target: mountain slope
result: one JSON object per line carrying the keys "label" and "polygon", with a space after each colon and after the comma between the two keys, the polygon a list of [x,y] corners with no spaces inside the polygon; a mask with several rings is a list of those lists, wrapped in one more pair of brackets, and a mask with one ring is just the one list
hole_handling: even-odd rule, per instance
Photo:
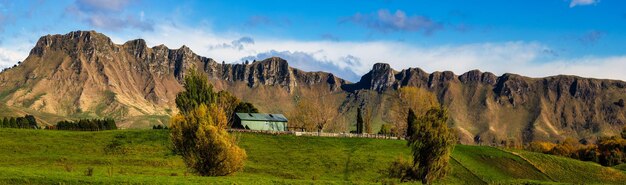
{"label": "mountain slope", "polygon": [[543,78],[531,78],[513,74],[506,74],[498,76],[488,72],[483,73],[477,70],[471,71],[458,76],[449,71],[441,72],[427,73],[418,68],[411,68],[396,72],[386,64],[376,64],[373,69],[357,83],[344,85],[345,89],[366,89],[384,94],[400,87],[411,86],[427,89],[437,95],[440,102],[449,110],[455,127],[461,131],[461,136],[465,143],[499,143],[503,141],[512,140],[519,142],[528,142],[534,140],[556,140],[572,137],[594,140],[597,136],[608,135],[616,135],[626,122],[626,110],[618,102],[626,98],[626,82],[614,80],[604,80],[562,75]]}
{"label": "mountain slope", "polygon": [[115,44],[105,35],[92,31],[78,31],[62,35],[48,35],[40,38],[28,57],[19,66],[0,72],[0,102],[3,115],[33,114],[45,124],[54,124],[57,120],[90,117],[114,117],[124,128],[142,128],[167,122],[168,117],[176,113],[175,95],[182,90],[181,81],[188,72],[194,70],[208,76],[211,83],[219,90],[226,90],[243,100],[254,103],[262,112],[287,113],[294,109],[296,99],[330,99],[337,104],[327,106],[336,109],[340,116],[335,121],[347,128],[354,128],[356,112],[360,107],[371,107],[373,111],[373,132],[377,131],[383,123],[391,122],[389,109],[396,89],[406,86],[413,86],[426,89],[436,94],[439,100],[450,112],[451,125],[458,130],[462,143],[499,144],[503,142],[524,143],[535,140],[548,140],[555,141],[570,137],[594,141],[598,136],[613,135],[626,124],[626,111],[620,100],[626,99],[626,81],[592,79],[564,75],[542,78],[531,78],[513,74],[496,75],[476,70],[459,75],[448,71],[428,73],[418,68],[412,68],[396,71],[387,64],[375,64],[370,72],[364,75],[359,82],[352,83],[325,72],[306,72],[289,66],[288,62],[280,58],[274,57],[248,64],[231,64],[219,63],[210,58],[198,56],[185,46],[177,49],[170,49],[162,45],[149,48],[142,39],[129,41],[123,44]]}
{"label": "mountain slope", "polygon": [[[206,74],[218,89],[238,90],[236,94],[240,96],[264,93],[268,95],[281,94],[278,98],[286,102],[300,87],[322,89],[319,93],[331,93],[339,90],[346,81],[324,72],[305,72],[289,67],[286,61],[278,58],[272,58],[248,65],[242,64],[219,64],[212,59],[196,55],[186,46],[176,49],[169,49],[162,45],[149,48],[143,40],[133,40],[120,45],[115,44],[106,36],[93,31],[78,31],[62,35],[50,35],[40,38],[27,59],[16,67],[0,73],[0,100],[10,106],[24,108],[69,117],[112,117],[124,120],[133,117],[152,115],[171,115],[176,111],[174,99],[176,94],[182,90],[181,82],[185,73],[193,69]],[[264,92],[258,88],[270,87],[269,92]],[[134,123],[124,124],[131,127]]]}

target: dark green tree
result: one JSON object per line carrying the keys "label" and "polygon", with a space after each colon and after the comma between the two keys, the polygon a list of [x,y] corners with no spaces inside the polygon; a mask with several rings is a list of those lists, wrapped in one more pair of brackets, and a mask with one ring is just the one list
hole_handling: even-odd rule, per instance
{"label": "dark green tree", "polygon": [[181,113],[185,113],[193,110],[201,104],[209,105],[215,103],[217,98],[213,90],[213,85],[209,84],[207,78],[193,71],[185,77],[184,84],[185,91],[181,92],[177,94],[175,102],[177,107]]}
{"label": "dark green tree", "polygon": [[32,129],[35,128],[37,128],[38,127],[37,122],[34,116],[32,115],[25,115],[25,117],[24,117],[28,122],[28,127]]}
{"label": "dark green tree", "polygon": [[234,112],[237,113],[237,112],[252,113],[257,113],[259,112],[257,108],[251,103],[247,102],[240,102],[236,107]]}
{"label": "dark green tree", "polygon": [[448,114],[446,110],[441,108],[432,108],[425,113],[424,115],[413,121],[408,123],[414,127],[413,131],[408,140],[408,144],[412,150],[413,160],[413,164],[412,168],[414,176],[406,177],[409,179],[421,180],[423,184],[430,184],[436,180],[444,177],[450,172],[449,159],[456,142],[456,136],[453,130],[447,127],[448,119]]}
{"label": "dark green tree", "polygon": [[29,128],[29,122],[26,118],[22,117],[18,117],[16,120],[18,125],[18,128]]}
{"label": "dark green tree", "polygon": [[626,127],[623,127],[622,129],[621,136],[623,139],[626,139]]}
{"label": "dark green tree", "polygon": [[414,123],[417,119],[417,117],[413,109],[409,109],[408,115],[407,118],[407,124],[406,137],[411,137],[415,131],[414,125],[410,123]]}
{"label": "dark green tree", "polygon": [[362,113],[361,109],[358,109],[357,111],[356,128],[357,126],[356,131],[357,134],[362,134],[363,132],[364,123],[362,115]]}
{"label": "dark green tree", "polygon": [[6,117],[4,117],[4,118],[0,120],[0,128],[5,128],[8,126],[6,126],[8,121]]}
{"label": "dark green tree", "polygon": [[9,119],[9,127],[7,128],[18,128],[18,124],[16,120],[16,118],[12,117]]}

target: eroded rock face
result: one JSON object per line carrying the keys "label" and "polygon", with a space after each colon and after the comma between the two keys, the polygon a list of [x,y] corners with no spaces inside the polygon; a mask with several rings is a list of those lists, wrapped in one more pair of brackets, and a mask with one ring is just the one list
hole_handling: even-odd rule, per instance
{"label": "eroded rock face", "polygon": [[[248,64],[231,64],[219,63],[210,58],[198,56],[186,46],[176,49],[170,49],[163,45],[148,47],[143,39],[132,40],[120,45],[111,42],[108,37],[93,31],[79,31],[61,35],[48,35],[40,38],[27,59],[18,66],[0,73],[0,102],[13,106],[64,116],[83,114],[121,118],[150,115],[170,115],[176,112],[174,100],[177,93],[182,90],[182,81],[187,73],[194,71],[205,74],[218,89],[225,89],[272,112],[289,110],[294,99],[307,94],[311,97],[333,94],[341,102],[338,111],[353,111],[364,105],[377,107],[376,115],[389,124],[389,95],[399,88],[409,86],[427,89],[435,94],[443,106],[449,110],[450,116],[464,143],[479,142],[495,143],[512,139],[524,142],[536,140],[558,140],[568,137],[587,139],[613,134],[626,124],[626,110],[623,103],[626,98],[626,82],[614,80],[602,80],[563,75],[543,78],[531,78],[513,74],[498,76],[488,72],[470,71],[458,76],[449,71],[428,73],[418,68],[410,68],[395,72],[388,64],[378,63],[356,83],[351,83],[326,72],[306,72],[289,66],[287,61],[274,57]],[[342,112],[343,119],[350,120],[354,117],[348,112]]]}
{"label": "eroded rock face", "polygon": [[[331,74],[322,72],[306,72],[290,67],[284,59],[275,57],[250,64],[220,64],[210,58],[198,56],[187,45],[177,49],[170,49],[163,45],[148,47],[143,39],[132,40],[120,45],[112,43],[108,37],[94,31],[77,31],[62,35],[48,35],[40,38],[27,59],[19,66],[0,74],[0,91],[8,93],[1,101],[13,106],[22,107],[63,116],[86,112],[101,116],[124,118],[131,116],[152,115],[168,115],[176,112],[174,100],[177,93],[182,90],[182,84],[185,75],[194,70],[207,75],[213,84],[220,84],[224,88],[238,84],[246,84],[249,88],[266,87],[280,87],[284,92],[291,93],[295,88],[302,87],[312,88],[323,87],[326,93],[341,91],[341,87],[346,81]],[[26,104],[22,102],[35,102]]]}
{"label": "eroded rock face", "polygon": [[358,83],[344,86],[347,91],[356,92],[366,89],[377,91],[381,94],[386,91],[392,90],[407,86],[413,86],[427,89],[436,95],[441,103],[450,110],[450,116],[455,124],[462,130],[467,141],[492,142],[496,143],[513,137],[521,142],[529,142],[535,140],[557,140],[566,137],[588,138],[592,139],[599,135],[604,135],[620,128],[626,123],[626,113],[621,107],[620,99],[626,98],[626,81],[592,79],[562,75],[543,78],[531,78],[513,74],[506,74],[499,76],[487,72],[483,73],[477,70],[470,71],[458,76],[450,71],[427,73],[418,68],[406,69],[396,73],[385,64],[377,64]]}

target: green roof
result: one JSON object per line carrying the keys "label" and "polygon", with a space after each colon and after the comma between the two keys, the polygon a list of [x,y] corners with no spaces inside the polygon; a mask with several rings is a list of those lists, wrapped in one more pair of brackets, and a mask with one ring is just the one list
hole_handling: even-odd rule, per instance
{"label": "green roof", "polygon": [[264,121],[281,122],[285,122],[289,121],[287,119],[284,115],[280,114],[274,114],[256,113],[236,113],[237,117],[242,120],[257,121]]}

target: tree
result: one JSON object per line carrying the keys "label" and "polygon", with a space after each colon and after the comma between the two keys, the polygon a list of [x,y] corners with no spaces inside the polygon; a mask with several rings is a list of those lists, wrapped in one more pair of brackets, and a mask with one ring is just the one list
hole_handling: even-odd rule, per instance
{"label": "tree", "polygon": [[0,128],[7,128],[8,126],[8,120],[5,116],[1,121],[0,119]]}
{"label": "tree", "polygon": [[235,109],[235,112],[254,113],[258,113],[259,111],[252,103],[246,102],[241,102],[238,104],[237,105]]}
{"label": "tree", "polygon": [[34,116],[32,115],[25,115],[25,117],[24,117],[28,122],[29,129],[30,128],[36,128],[38,127],[37,122]]}
{"label": "tree", "polygon": [[363,121],[364,123],[362,116],[362,112],[359,108],[359,110],[357,110],[357,118],[356,123],[357,121],[356,125],[357,129],[356,127],[356,133],[358,134],[362,134],[363,132]]}
{"label": "tree", "polygon": [[337,115],[339,114],[334,105],[332,99],[320,97],[316,97],[312,98],[304,98],[297,101],[296,108],[290,113],[296,127],[300,127],[306,130],[316,130],[319,132],[323,131],[331,122],[336,119]]}
{"label": "tree", "polygon": [[423,115],[408,124],[414,126],[413,132],[407,141],[412,151],[413,159],[413,168],[415,176],[410,176],[406,179],[419,179],[425,184],[430,184],[436,180],[444,177],[450,172],[449,161],[450,155],[453,150],[456,140],[454,131],[447,126],[448,118],[447,111],[441,108],[432,108]]}
{"label": "tree", "polygon": [[413,110],[416,116],[420,116],[427,112],[431,108],[440,106],[435,95],[427,90],[422,88],[412,87],[401,87],[392,97],[388,98],[391,103],[391,107],[389,109],[389,115],[387,118],[393,123],[394,127],[394,134],[400,137],[405,136],[410,136],[410,134],[407,134],[407,118],[409,109]]}
{"label": "tree", "polygon": [[27,119],[23,117],[18,117],[17,119],[16,117],[17,125],[19,125],[15,128],[27,128],[29,127],[29,123]]}
{"label": "tree", "polygon": [[201,175],[206,176],[219,176],[228,175],[243,169],[243,165],[247,156],[244,150],[238,147],[234,138],[230,136],[226,130],[229,123],[227,111],[234,111],[237,99],[226,92],[214,93],[212,85],[209,84],[206,78],[192,72],[190,75],[185,78],[185,90],[179,93],[176,98],[176,103],[180,113],[170,119],[170,135],[173,145],[173,151],[182,156],[184,161],[188,168]]}
{"label": "tree", "polygon": [[13,117],[12,116],[9,120],[9,127],[7,128],[18,128],[18,124],[15,118]]}
{"label": "tree", "polygon": [[413,112],[413,109],[409,109],[409,111],[407,117],[407,129],[406,134],[407,132],[407,137],[411,137],[414,133],[414,127],[415,125],[410,123],[414,123],[417,119],[417,115],[416,117],[414,110]]}
{"label": "tree", "polygon": [[225,111],[227,118],[228,124],[229,126],[233,124],[234,122],[235,115],[236,111],[236,107],[239,105],[240,101],[238,98],[230,94],[229,92],[225,91],[219,91],[216,96],[217,97],[217,101],[216,102],[219,107],[220,108]]}
{"label": "tree", "polygon": [[209,84],[207,78],[193,71],[189,75],[185,77],[185,81],[184,86],[185,91],[178,93],[175,101],[176,105],[180,112],[187,112],[192,111],[201,104],[209,105],[215,103],[217,98],[213,90],[213,85]]}
{"label": "tree", "polygon": [[622,129],[621,136],[623,139],[626,139],[626,127],[623,127]]}
{"label": "tree", "polygon": [[215,104],[208,106],[200,104],[197,108],[184,114],[178,114],[171,119],[171,137],[174,147],[174,151],[182,156],[186,165],[191,169],[201,175],[206,176],[219,176],[228,175],[243,169],[244,162],[247,156],[245,151],[237,146],[234,138],[230,136],[226,130],[228,122],[224,111]]}
{"label": "tree", "polygon": [[372,118],[373,120],[372,113],[372,108],[368,106],[366,106],[362,108],[363,116],[363,131],[366,133],[371,134],[372,132]]}

